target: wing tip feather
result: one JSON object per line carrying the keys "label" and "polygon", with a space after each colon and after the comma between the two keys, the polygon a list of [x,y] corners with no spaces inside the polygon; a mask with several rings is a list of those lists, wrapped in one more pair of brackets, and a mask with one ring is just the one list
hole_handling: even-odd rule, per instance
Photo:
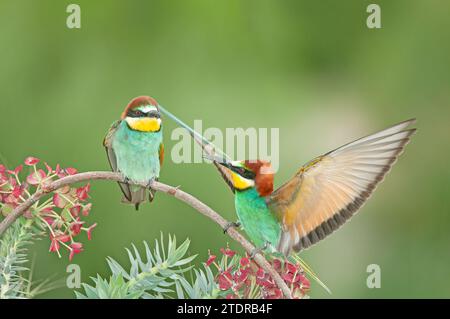
{"label": "wing tip feather", "polygon": [[391,157],[391,159],[384,167],[373,181],[353,201],[328,219],[324,221],[306,235],[300,238],[291,248],[298,252],[313,245],[328,236],[339,228],[349,220],[363,205],[372,195],[376,188],[383,180],[404,150],[405,146],[409,143],[411,137],[417,130],[416,128],[405,130],[410,132],[401,145],[397,148],[397,152]]}
{"label": "wing tip feather", "polygon": [[[404,150],[405,146],[410,142],[410,138],[417,132],[417,128],[406,128],[416,122],[416,118],[412,118],[391,126],[391,128],[405,124],[397,132],[389,134],[394,135],[407,132],[406,136],[402,139],[400,145],[392,149],[388,150],[394,153],[389,157],[390,159],[371,182],[359,194],[354,200],[329,218],[320,224],[304,236],[296,236],[296,242],[292,242],[292,237],[288,230],[283,232],[278,245],[280,251],[288,255],[292,249],[297,252],[313,245],[326,237],[335,231],[348,221],[364,204],[371,196],[376,188],[383,180]],[[294,231],[298,231],[296,226]]]}

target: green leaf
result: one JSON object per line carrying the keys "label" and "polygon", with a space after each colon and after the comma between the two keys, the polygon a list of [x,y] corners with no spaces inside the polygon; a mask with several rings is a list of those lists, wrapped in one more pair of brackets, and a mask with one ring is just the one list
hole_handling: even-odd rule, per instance
{"label": "green leaf", "polygon": [[56,287],[47,281],[36,289],[35,284],[32,280],[32,268],[25,265],[29,263],[28,252],[28,247],[33,241],[39,237],[42,233],[35,225],[35,219],[27,219],[21,216],[10,226],[2,236],[0,240],[0,282],[1,286],[0,293],[0,298],[31,298],[45,290],[47,291]]}
{"label": "green leaf", "polygon": [[111,257],[107,257],[107,261],[108,265],[111,270],[113,275],[121,275],[125,278],[128,279],[130,278],[128,274],[122,266],[116,261],[112,258]]}
{"label": "green leaf", "polygon": [[[194,267],[190,264],[198,255],[186,256],[191,241],[187,238],[181,245],[177,247],[176,237],[171,235],[167,236],[167,246],[164,245],[164,237],[161,233],[161,240],[155,240],[154,250],[144,241],[143,244],[145,253],[141,253],[138,248],[133,243],[130,249],[126,248],[130,266],[126,268],[111,257],[107,257],[107,264],[111,271],[112,275],[108,280],[103,279],[100,275],[90,279],[94,282],[93,286],[83,284],[85,295],[79,292],[75,294],[77,297],[98,298],[169,298],[175,294],[177,294],[185,288],[188,289],[189,282],[180,275],[189,271]],[[210,277],[206,277],[204,273],[197,275],[201,277],[202,283],[197,283],[198,291],[192,290],[189,295],[198,296],[202,296],[204,291],[208,289],[208,284],[203,283],[208,281]],[[177,283],[180,277],[184,279],[183,284]]]}

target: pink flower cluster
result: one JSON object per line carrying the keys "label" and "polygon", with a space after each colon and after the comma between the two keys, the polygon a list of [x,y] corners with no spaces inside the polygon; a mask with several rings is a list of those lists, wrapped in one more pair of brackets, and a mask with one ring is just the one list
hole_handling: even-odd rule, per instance
{"label": "pink flower cluster", "polygon": [[[218,272],[216,278],[219,289],[227,293],[226,299],[279,299],[283,298],[282,292],[277,286],[271,276],[267,273],[251,258],[247,255],[244,257],[237,256],[235,251],[228,248],[220,248],[222,257],[219,263],[217,260],[217,256],[210,253],[206,263],[207,267],[214,265]],[[273,267],[280,275],[291,290],[291,295],[297,299],[305,297],[306,293],[310,288],[310,283],[300,265],[291,263],[285,260],[273,257],[270,261]]]}
{"label": "pink flower cluster", "polygon": [[[92,205],[88,202],[90,187],[90,183],[77,188],[66,186],[54,191],[50,197],[43,197],[37,202],[23,215],[27,218],[34,218],[42,228],[48,232],[51,241],[49,251],[57,253],[61,257],[60,249],[63,248],[69,251],[69,259],[72,260],[73,256],[83,251],[83,244],[78,241],[78,235],[84,231],[87,235],[89,241],[92,236],[92,231],[97,224],[87,226],[83,218],[89,215]],[[24,162],[13,170],[8,170],[5,166],[0,164],[0,213],[5,216],[12,212],[15,208],[28,199],[37,191],[46,190],[52,181],[76,174],[77,170],[73,168],[61,168],[59,164],[54,168],[45,163],[39,167],[40,160],[34,157],[27,157]],[[26,175],[25,180],[21,180],[21,175]]]}

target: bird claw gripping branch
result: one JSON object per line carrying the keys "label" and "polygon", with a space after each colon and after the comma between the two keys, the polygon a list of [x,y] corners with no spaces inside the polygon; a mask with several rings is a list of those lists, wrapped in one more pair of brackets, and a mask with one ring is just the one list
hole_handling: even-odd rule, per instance
{"label": "bird claw gripping branch", "polygon": [[241,224],[238,220],[237,222],[228,222],[223,229],[223,233],[226,234],[231,227],[238,228],[242,225]]}

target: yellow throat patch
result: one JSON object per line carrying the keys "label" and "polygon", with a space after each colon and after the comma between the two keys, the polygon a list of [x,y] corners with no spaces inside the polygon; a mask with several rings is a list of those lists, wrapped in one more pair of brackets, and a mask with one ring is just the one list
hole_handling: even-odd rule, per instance
{"label": "yellow throat patch", "polygon": [[126,118],[126,120],[129,126],[134,130],[144,132],[156,132],[160,130],[161,126],[161,120],[157,118],[150,118],[146,117],[148,118]]}
{"label": "yellow throat patch", "polygon": [[233,172],[231,172],[232,183],[233,183],[234,188],[238,189],[239,190],[244,190],[250,187],[254,186],[254,182],[251,180],[246,179],[239,175]]}

